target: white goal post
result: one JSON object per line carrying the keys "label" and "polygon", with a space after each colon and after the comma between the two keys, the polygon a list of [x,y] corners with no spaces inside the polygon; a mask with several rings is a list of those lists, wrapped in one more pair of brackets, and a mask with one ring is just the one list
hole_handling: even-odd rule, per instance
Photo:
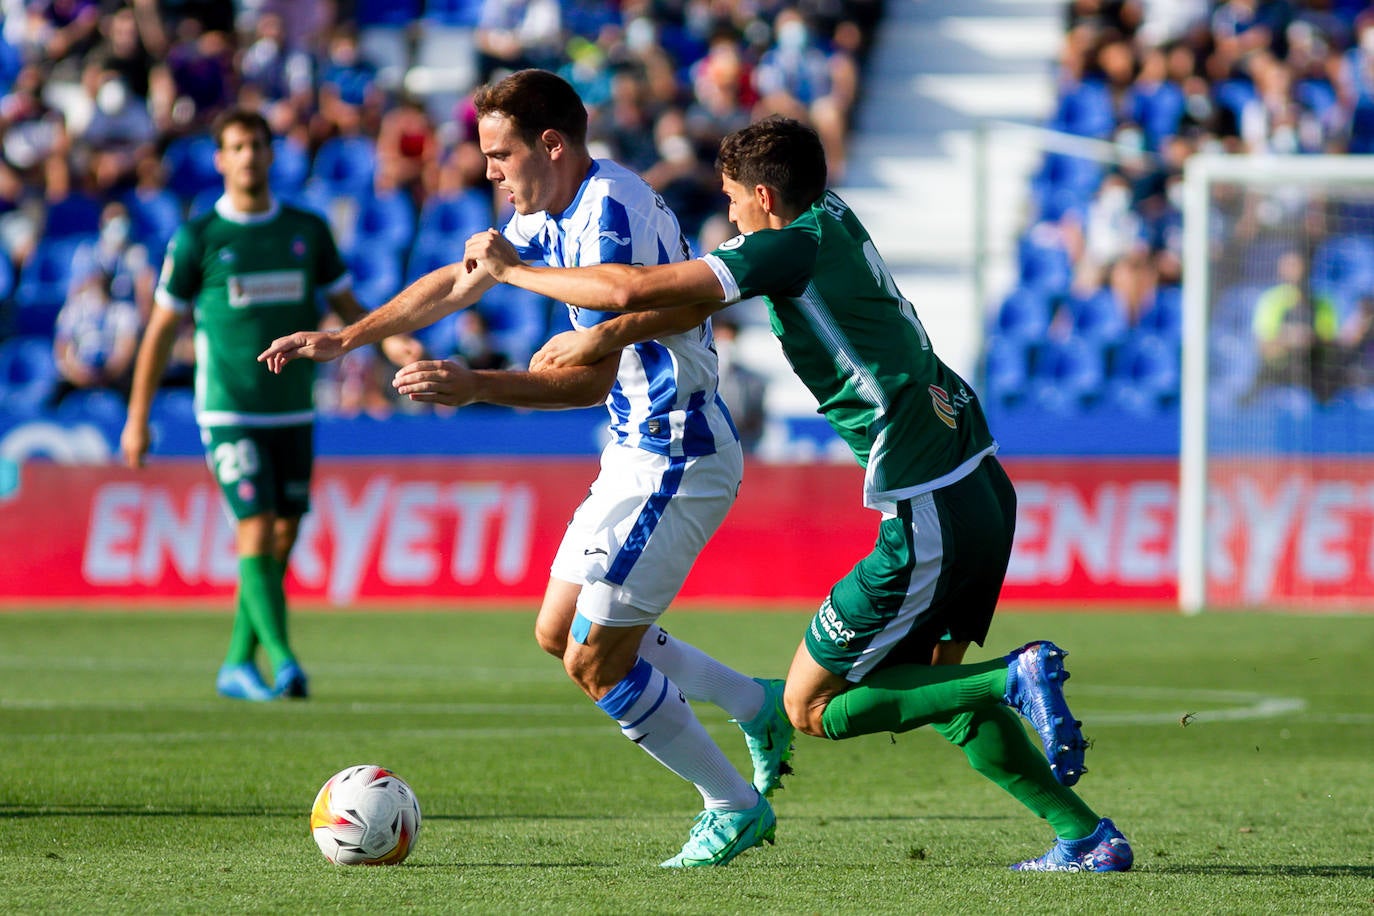
{"label": "white goal post", "polygon": [[[1307,214],[1335,199],[1342,207],[1349,203],[1370,215],[1370,223],[1349,235],[1374,237],[1374,156],[1273,156],[1198,154],[1187,160],[1184,172],[1183,236],[1183,328],[1180,467],[1177,544],[1179,606],[1186,613],[1199,613],[1209,602],[1209,574],[1216,564],[1214,533],[1209,528],[1209,465],[1214,459],[1214,444],[1208,441],[1215,432],[1216,376],[1209,355],[1215,347],[1220,296],[1233,292],[1217,274],[1224,270],[1230,279],[1239,275],[1237,258],[1246,259],[1257,269],[1266,266],[1270,274],[1283,251],[1284,233],[1309,256],[1323,235],[1308,235]],[[1218,200],[1230,204],[1243,197],[1265,210],[1279,245],[1235,241],[1240,223]],[[1313,458],[1297,451],[1283,451],[1290,470]],[[1328,450],[1337,456],[1350,453],[1341,440]],[[1223,265],[1217,249],[1225,247],[1233,261]],[[1261,466],[1268,458],[1258,450],[1253,461]],[[1248,333],[1251,327],[1237,319],[1234,327]],[[1284,434],[1269,430],[1269,438],[1278,441]],[[1250,340],[1238,329],[1235,340]],[[1320,592],[1318,599],[1331,599],[1330,592]],[[1358,481],[1366,469],[1349,478]],[[1358,575],[1368,577],[1367,566]],[[1305,281],[1310,297],[1311,279]],[[1246,453],[1238,461],[1251,461]],[[1245,291],[1259,289],[1257,282]],[[1374,285],[1366,290],[1374,297]],[[1374,563],[1367,555],[1362,563]]]}

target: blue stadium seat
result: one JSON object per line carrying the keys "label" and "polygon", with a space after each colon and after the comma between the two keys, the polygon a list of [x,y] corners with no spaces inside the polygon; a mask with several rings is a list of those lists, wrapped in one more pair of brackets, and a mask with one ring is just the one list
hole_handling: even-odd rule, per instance
{"label": "blue stadium seat", "polygon": [[548,317],[550,310],[550,300],[546,297],[513,286],[499,285],[484,294],[479,307],[487,322],[489,331],[498,348],[518,366],[527,365],[530,357],[548,337]]}
{"label": "blue stadium seat", "polygon": [[149,419],[152,424],[163,423],[190,424],[195,422],[194,403],[194,392],[188,387],[162,387],[158,392],[151,403]]}
{"label": "blue stadium seat", "polygon": [[1110,288],[1103,287],[1087,294],[1071,293],[1064,300],[1072,320],[1072,335],[1106,344],[1111,344],[1121,340],[1128,330],[1124,308]]}
{"label": "blue stadium seat", "polygon": [[223,185],[205,188],[190,199],[187,206],[187,219],[193,219],[211,211],[216,203],[223,194]]}
{"label": "blue stadium seat", "polygon": [[380,250],[359,249],[345,260],[352,275],[354,292],[357,298],[366,308],[374,309],[382,305],[402,288],[402,275],[400,258],[396,254]]}
{"label": "blue stadium seat", "polygon": [[83,239],[75,238],[43,238],[37,245],[32,255],[21,270],[15,292],[15,333],[42,335],[51,338],[56,317],[66,299],[70,282],[74,254]]}
{"label": "blue stadium seat", "polygon": [[97,234],[100,226],[101,201],[80,192],[73,192],[62,199],[47,205],[43,233],[46,238],[63,238],[84,237]]}
{"label": "blue stadium seat", "polygon": [[[8,253],[4,248],[0,246],[0,307],[8,301],[15,290],[17,279],[15,267]],[[0,336],[3,336],[3,331],[0,331]]]}
{"label": "blue stadium seat", "polygon": [[1004,336],[989,337],[984,358],[984,387],[979,391],[984,400],[993,405],[1015,407],[1026,400],[1028,385],[1028,362],[1029,348],[1026,339]]}
{"label": "blue stadium seat", "polygon": [[1180,354],[1178,342],[1151,334],[1137,333],[1128,338],[1112,351],[1110,377],[1113,404],[1135,414],[1153,414],[1177,404],[1180,393]]}
{"label": "blue stadium seat", "polygon": [[0,343],[0,407],[7,411],[18,410],[29,412],[37,409],[48,397],[58,380],[59,374],[54,359],[52,338],[34,335],[10,337]]}
{"label": "blue stadium seat", "polygon": [[168,145],[163,155],[163,161],[167,176],[167,186],[184,201],[189,201],[207,188],[223,189],[223,178],[214,167],[215,140],[207,134],[195,134],[174,139]]}
{"label": "blue stadium seat", "polygon": [[489,190],[484,188],[467,191],[457,195],[440,196],[435,195],[427,199],[421,210],[418,221],[416,244],[463,245],[469,236],[493,225],[492,198]]}
{"label": "blue stadium seat", "polygon": [[1098,402],[1102,396],[1106,376],[1104,351],[1096,341],[1072,339],[1061,342],[1047,342],[1033,347],[1029,381],[1034,402],[1039,408],[1062,415],[1079,413]]}
{"label": "blue stadium seat", "polygon": [[55,416],[59,421],[68,422],[90,421],[109,426],[115,426],[123,423],[127,414],[127,403],[119,393],[107,388],[93,388],[76,390],[66,395],[55,409]]}
{"label": "blue stadium seat", "polygon": [[418,244],[413,248],[407,260],[404,278],[405,283],[409,284],[430,272],[453,262],[462,255],[461,243],[456,249],[451,246],[422,246]]}
{"label": "blue stadium seat", "polygon": [[359,29],[381,26],[405,27],[420,17],[423,5],[422,0],[355,0],[353,19]]}
{"label": "blue stadium seat", "polygon": [[1062,94],[1051,126],[1071,134],[1101,139],[1108,139],[1115,130],[1117,122],[1110,90],[1105,81],[1098,79],[1087,79]]}
{"label": "blue stadium seat", "polygon": [[270,174],[270,181],[274,192],[287,199],[299,192],[309,176],[311,164],[308,148],[288,136],[274,138],[273,145],[274,154]]}
{"label": "blue stadium seat", "polygon": [[1168,340],[1180,340],[1182,335],[1183,314],[1182,309],[1182,291],[1180,286],[1172,285],[1158,288],[1152,305],[1141,314],[1136,325],[1137,330],[1157,335]]}
{"label": "blue stadium seat", "polygon": [[992,334],[1022,341],[1037,341],[1044,337],[1053,313],[1051,297],[1045,291],[1032,287],[1018,286],[1011,291],[1000,305],[994,317],[991,330]]}
{"label": "blue stadium seat", "polygon": [[385,250],[400,256],[410,246],[416,231],[416,215],[414,205],[408,193],[400,189],[381,193],[369,193],[360,198],[354,226],[352,248],[356,251],[372,251]]}
{"label": "blue stadium seat", "polygon": [[476,25],[481,12],[482,0],[424,0],[424,19],[443,26],[472,27]]}
{"label": "blue stadium seat", "polygon": [[1311,271],[1311,280],[1314,290],[1323,293],[1356,297],[1374,291],[1374,238],[1364,234],[1346,234],[1329,238],[1320,244],[1314,253]]}
{"label": "blue stadium seat", "polygon": [[132,239],[146,247],[154,264],[160,263],[162,255],[168,243],[183,219],[182,202],[173,192],[165,189],[142,191],[135,189],[125,194],[122,199],[131,217]]}
{"label": "blue stadium seat", "polygon": [[341,136],[328,139],[320,146],[311,169],[310,178],[325,184],[333,194],[357,197],[371,189],[377,165],[377,158],[374,140],[363,136]]}
{"label": "blue stadium seat", "polygon": [[1019,286],[1051,294],[1059,294],[1067,291],[1072,277],[1072,265],[1067,251],[1058,236],[1033,226],[1029,231],[1022,235],[1018,243]]}

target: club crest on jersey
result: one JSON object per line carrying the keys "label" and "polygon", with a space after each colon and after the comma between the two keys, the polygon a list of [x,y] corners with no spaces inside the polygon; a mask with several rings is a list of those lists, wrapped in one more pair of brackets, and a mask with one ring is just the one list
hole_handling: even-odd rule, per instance
{"label": "club crest on jersey", "polygon": [[306,252],[306,245],[304,239],[300,237],[297,237],[292,240],[291,251],[296,258],[301,258],[305,256]]}
{"label": "club crest on jersey", "polygon": [[957,413],[949,395],[943,388],[933,384],[928,386],[934,410],[942,422],[952,429],[956,428]]}
{"label": "club crest on jersey", "polygon": [[718,246],[720,250],[732,250],[738,248],[745,242],[746,235],[740,234],[722,243]]}

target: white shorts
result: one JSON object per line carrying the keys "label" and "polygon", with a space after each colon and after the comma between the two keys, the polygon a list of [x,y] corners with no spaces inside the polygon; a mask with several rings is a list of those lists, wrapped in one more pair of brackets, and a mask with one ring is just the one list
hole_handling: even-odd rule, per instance
{"label": "white shorts", "polygon": [[585,499],[574,514],[551,567],[551,577],[583,586],[578,602],[578,613],[592,622],[610,626],[630,626],[654,622],[676,597],[696,558],[726,516],[738,493],[743,467],[742,451],[737,444],[712,455],[690,458],[672,458],[612,443],[602,451],[600,472]]}

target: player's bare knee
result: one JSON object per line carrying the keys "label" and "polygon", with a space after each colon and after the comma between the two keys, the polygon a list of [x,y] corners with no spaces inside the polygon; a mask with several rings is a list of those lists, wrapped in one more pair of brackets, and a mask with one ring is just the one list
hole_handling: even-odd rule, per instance
{"label": "player's bare knee", "polygon": [[827,699],[808,696],[784,693],[784,707],[793,726],[799,731],[810,736],[825,737],[822,720]]}
{"label": "player's bare knee", "polygon": [[549,627],[540,619],[535,626],[535,639],[540,648],[547,653],[557,658],[563,658],[565,654],[567,645],[567,629],[561,628]]}

